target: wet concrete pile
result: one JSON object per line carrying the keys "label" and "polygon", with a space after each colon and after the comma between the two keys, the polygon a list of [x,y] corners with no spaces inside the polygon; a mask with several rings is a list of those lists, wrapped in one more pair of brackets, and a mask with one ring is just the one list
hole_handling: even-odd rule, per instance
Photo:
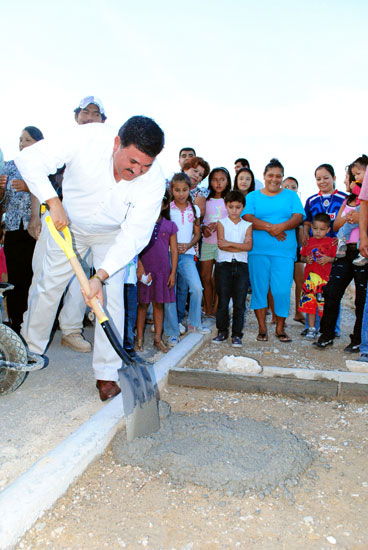
{"label": "wet concrete pile", "polygon": [[212,412],[195,414],[173,413],[162,419],[160,431],[150,436],[139,438],[128,444],[124,430],[115,437],[112,446],[116,461],[120,464],[138,466],[147,471],[165,471],[174,483],[181,484],[188,482],[216,490],[222,490],[231,495],[242,495],[249,491],[265,495],[270,494],[276,487],[288,492],[288,488],[297,485],[300,476],[313,460],[314,455],[307,443],[289,431],[272,426],[268,423],[257,421],[244,417],[234,419],[224,414]]}

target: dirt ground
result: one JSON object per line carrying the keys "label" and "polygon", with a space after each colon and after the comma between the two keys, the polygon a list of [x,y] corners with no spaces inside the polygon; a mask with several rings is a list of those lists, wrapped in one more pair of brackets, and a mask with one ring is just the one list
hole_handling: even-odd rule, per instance
{"label": "dirt ground", "polygon": [[[362,403],[285,398],[278,396],[189,389],[170,386],[162,392],[161,398],[169,402],[173,410],[195,413],[202,411],[219,411],[234,417],[244,416],[289,430],[309,443],[317,458],[301,477],[297,486],[275,491],[269,496],[248,494],[240,498],[189,484],[175,486],[163,471],[146,473],[138,467],[117,465],[109,448],[68,491],[36,524],[18,544],[17,550],[29,550],[49,548],[53,550],[101,550],[105,548],[134,550],[142,547],[152,550],[223,550],[228,549],[293,550],[297,548],[320,550],[334,547],[349,550],[368,550],[368,526],[364,510],[368,510],[368,471],[366,467],[368,452],[368,407]],[[218,346],[209,343],[187,361],[187,367],[214,368],[223,354],[244,354],[257,358],[263,365],[298,366],[304,368],[345,369],[345,358],[349,357],[341,351],[347,343],[352,320],[351,309],[343,308],[343,336],[335,341],[335,346],[319,352],[299,335],[303,327],[289,318],[287,330],[294,340],[292,344],[282,344],[277,341],[270,326],[268,344],[255,343],[256,327],[250,312],[242,351],[228,345]]]}
{"label": "dirt ground", "polygon": [[323,350],[319,350],[312,345],[313,342],[300,335],[304,328],[303,324],[293,321],[293,314],[287,319],[285,331],[292,339],[291,343],[280,342],[275,335],[275,325],[271,323],[271,316],[267,317],[268,333],[268,342],[260,342],[256,341],[257,329],[254,313],[249,310],[247,314],[247,318],[244,329],[243,348],[232,348],[230,337],[226,343],[216,345],[210,342],[186,362],[186,366],[190,368],[201,368],[216,369],[219,360],[225,355],[245,355],[259,361],[262,366],[292,367],[308,369],[337,370],[348,371],[345,364],[347,359],[356,359],[360,355],[343,352],[344,348],[350,343],[349,335],[352,331],[355,316],[351,306],[351,298],[352,290],[344,297],[341,318],[341,337],[335,339],[334,345]]}
{"label": "dirt ground", "polygon": [[115,463],[110,448],[86,472],[20,542],[16,549],[28,550],[50,548],[54,550],[93,550],[125,548],[131,550],[143,547],[151,550],[228,549],[238,548],[269,550],[302,548],[320,550],[334,547],[349,550],[368,549],[368,527],[364,511],[368,505],[368,474],[366,466],[368,447],[368,408],[360,404],[286,399],[282,397],[168,387],[161,397],[170,403],[174,411],[220,411],[235,417],[245,415],[253,419],[266,421],[296,434],[305,439],[316,453],[316,460],[301,478],[298,485],[289,489],[288,494],[278,491],[269,496],[247,494],[240,498],[188,484],[179,487],[172,484],[164,472],[146,473],[135,467],[121,467]]}

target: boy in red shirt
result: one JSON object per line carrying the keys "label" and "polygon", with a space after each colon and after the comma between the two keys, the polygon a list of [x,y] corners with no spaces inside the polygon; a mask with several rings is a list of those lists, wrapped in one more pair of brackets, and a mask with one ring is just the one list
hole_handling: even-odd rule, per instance
{"label": "boy in red shirt", "polygon": [[330,228],[330,218],[328,214],[322,213],[318,213],[313,217],[311,228],[313,236],[309,239],[307,243],[301,250],[301,261],[306,263],[304,274],[304,282],[300,300],[299,311],[307,313],[309,328],[305,338],[314,339],[316,335],[315,321],[316,313],[322,318],[324,305],[323,288],[327,283],[330,275],[332,264],[335,258],[337,245],[333,244],[334,239],[326,236]]}

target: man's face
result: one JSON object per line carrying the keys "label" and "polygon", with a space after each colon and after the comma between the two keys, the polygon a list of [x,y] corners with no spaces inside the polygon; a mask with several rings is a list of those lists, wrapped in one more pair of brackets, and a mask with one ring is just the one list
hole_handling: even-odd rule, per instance
{"label": "man's face", "polygon": [[240,162],[236,162],[238,163],[235,163],[234,168],[236,174],[240,169],[244,167]]}
{"label": "man's face", "polygon": [[97,122],[100,123],[104,122],[101,115],[99,108],[97,105],[91,103],[88,105],[77,114],[75,116],[76,121],[79,125]]}
{"label": "man's face", "polygon": [[194,157],[195,155],[194,150],[188,149],[186,150],[181,151],[179,158],[179,164],[182,170],[185,162],[187,160]]}
{"label": "man's face", "polygon": [[122,180],[130,181],[146,173],[150,168],[155,158],[149,156],[137,149],[134,145],[130,145],[127,147],[121,147],[119,136],[116,136],[114,143],[113,154],[113,164],[115,180],[118,182]]}

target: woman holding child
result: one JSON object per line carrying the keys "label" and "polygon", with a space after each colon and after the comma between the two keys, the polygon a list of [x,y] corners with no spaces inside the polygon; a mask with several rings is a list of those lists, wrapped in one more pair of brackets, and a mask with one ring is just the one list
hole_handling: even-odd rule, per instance
{"label": "woman holding child", "polygon": [[333,225],[333,229],[337,234],[339,241],[336,260],[332,266],[330,277],[324,291],[325,305],[320,327],[321,337],[313,344],[316,348],[323,349],[333,344],[335,335],[335,327],[338,316],[341,301],[347,287],[354,278],[355,284],[355,308],[356,318],[352,334],[350,336],[351,342],[344,348],[345,352],[358,353],[361,337],[362,320],[366,293],[368,274],[368,264],[364,263],[364,258],[360,257],[357,244],[359,240],[359,229],[357,225],[359,221],[359,194],[364,175],[368,165],[368,157],[364,155],[354,161],[349,167],[353,177],[350,186],[350,195],[343,201]]}
{"label": "woman holding child", "polygon": [[249,271],[252,290],[251,308],[255,310],[259,331],[257,341],[268,341],[266,324],[267,302],[267,295],[270,287],[274,299],[276,319],[276,336],[280,342],[290,342],[291,338],[285,333],[284,322],[289,313],[290,299],[290,292],[293,280],[294,261],[296,254],[297,243],[294,229],[301,224],[305,215],[303,207],[297,193],[281,187],[284,174],[283,165],[276,159],[272,159],[265,168],[264,175],[265,187],[248,195],[244,212],[246,221],[253,223],[253,248],[248,254]]}

